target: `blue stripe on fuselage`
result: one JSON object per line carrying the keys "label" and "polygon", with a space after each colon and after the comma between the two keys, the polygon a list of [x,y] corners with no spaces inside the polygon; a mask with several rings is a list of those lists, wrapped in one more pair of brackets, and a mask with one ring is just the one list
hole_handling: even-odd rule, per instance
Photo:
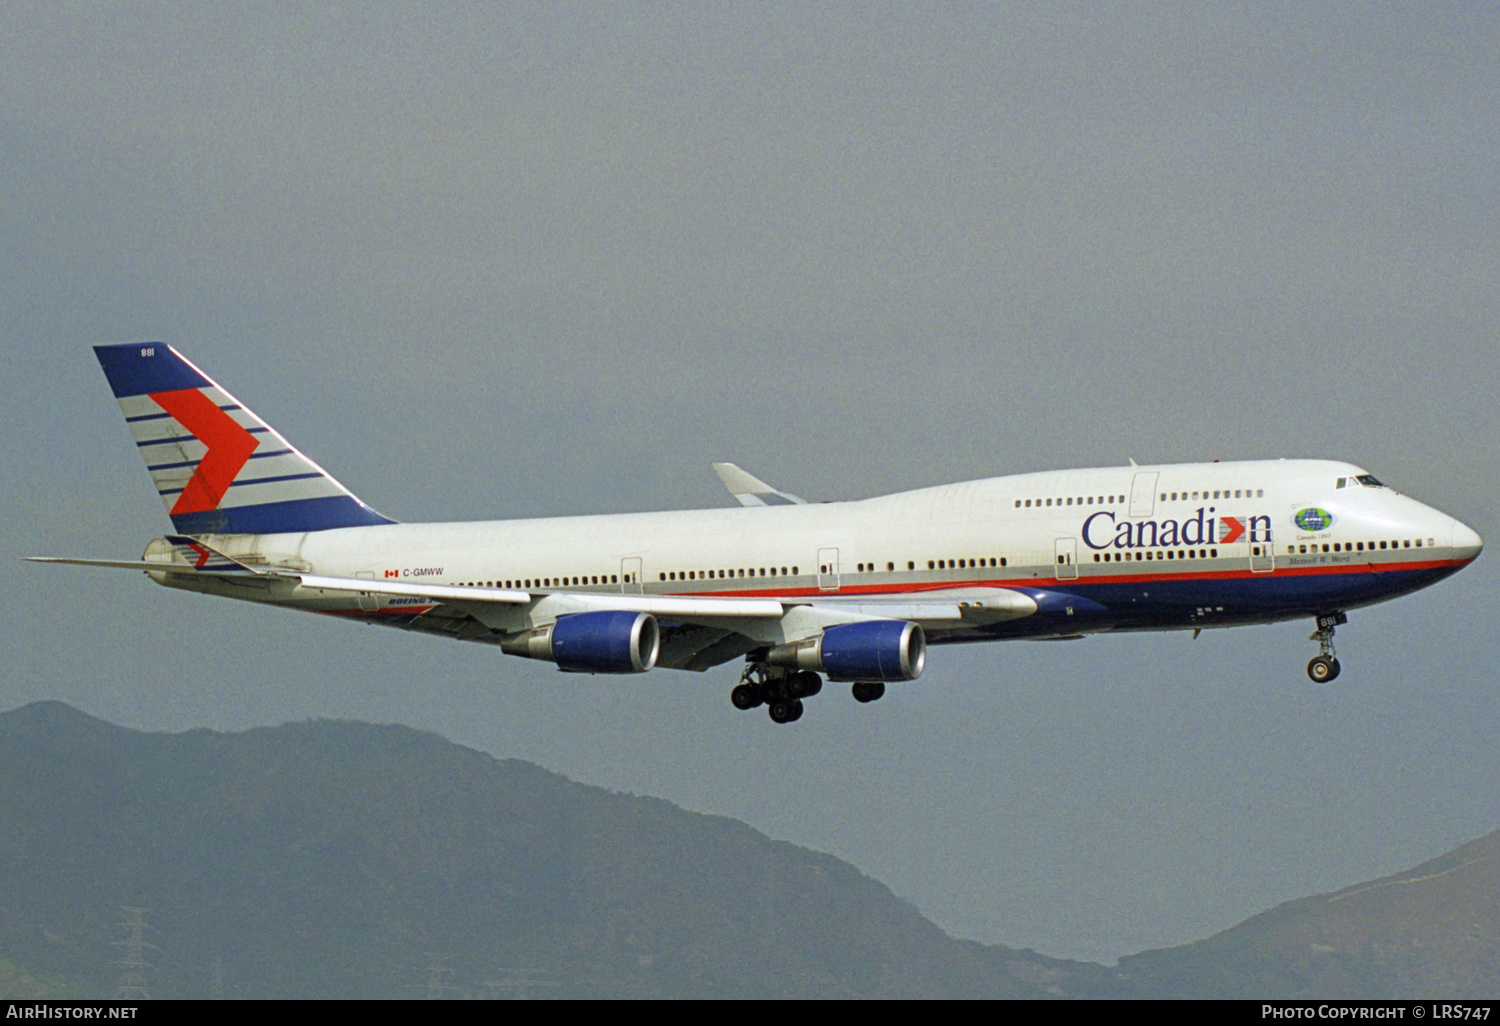
{"label": "blue stripe on fuselage", "polygon": [[1069,633],[1228,626],[1309,618],[1328,612],[1354,609],[1422,589],[1453,574],[1467,564],[1459,562],[1411,569],[1308,573],[1274,573],[1229,577],[1136,578],[1124,583],[1097,579],[1060,582],[1055,586],[1010,588],[1030,596],[1039,606],[1035,615],[986,627],[928,631],[928,641],[939,644],[977,640],[1052,636]]}

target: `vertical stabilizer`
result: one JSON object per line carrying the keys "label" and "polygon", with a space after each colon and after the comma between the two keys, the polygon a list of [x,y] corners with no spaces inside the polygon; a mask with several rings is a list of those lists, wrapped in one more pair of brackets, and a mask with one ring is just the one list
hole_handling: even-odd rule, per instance
{"label": "vertical stabilizer", "polygon": [[171,347],[160,342],[95,346],[96,354],[177,532],[184,535],[299,532],[393,523],[370,508]]}

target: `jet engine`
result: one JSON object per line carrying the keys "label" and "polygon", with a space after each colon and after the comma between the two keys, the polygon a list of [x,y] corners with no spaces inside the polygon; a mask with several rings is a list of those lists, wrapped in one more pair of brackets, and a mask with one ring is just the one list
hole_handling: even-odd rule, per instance
{"label": "jet engine", "polygon": [[598,611],[563,615],[552,624],[529,631],[501,642],[500,649],[510,654],[553,662],[564,671],[590,673],[638,673],[647,671],[655,665],[660,650],[660,635],[656,619],[647,613],[628,611]]}
{"label": "jet engine", "polygon": [[916,623],[899,620],[874,620],[835,625],[827,628],[818,636],[778,646],[770,650],[765,659],[766,663],[825,673],[833,681],[909,681],[919,677],[924,669],[926,644],[923,629]]}

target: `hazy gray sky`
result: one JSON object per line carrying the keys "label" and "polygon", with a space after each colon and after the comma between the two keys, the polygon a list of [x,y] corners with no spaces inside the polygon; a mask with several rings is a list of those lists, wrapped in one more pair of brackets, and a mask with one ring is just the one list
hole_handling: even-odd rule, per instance
{"label": "hazy gray sky", "polygon": [[1304,677],[1311,625],[934,650],[924,677],[870,708],[826,692],[788,729],[728,705],[735,669],[619,680],[578,679],[497,652],[168,592],[135,575],[19,564],[22,554],[133,556],[168,526],[88,346],[104,341],[170,341],[383,513],[403,519],[468,519],[730,504],[707,464],[732,459],[787,491],[829,499],[1047,467],[1298,455],[1346,458],[1495,538],[1500,221],[1500,8],[1492,4],[492,5],[28,4],[0,3],[0,336],[6,343],[2,509],[9,565],[0,708],[51,697],[134,728],[227,730],[318,716],[401,722],[615,789],[658,795],[850,859],[959,935],[1096,960],[1195,939],[1286,899],[1401,869],[1498,826],[1495,557],[1426,593],[1353,615],[1338,636],[1344,676],[1322,691]]}

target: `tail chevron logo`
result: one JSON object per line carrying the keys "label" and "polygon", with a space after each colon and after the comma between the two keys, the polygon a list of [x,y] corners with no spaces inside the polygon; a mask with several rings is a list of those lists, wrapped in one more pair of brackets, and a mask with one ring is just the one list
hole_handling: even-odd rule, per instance
{"label": "tail chevron logo", "polygon": [[313,531],[393,523],[367,506],[236,399],[170,347],[161,343],[96,345],[95,352],[172,523],[179,535],[260,534]]}
{"label": "tail chevron logo", "polygon": [[170,512],[173,516],[214,510],[258,446],[257,439],[197,388],[150,393],[151,399],[206,446],[207,450]]}

